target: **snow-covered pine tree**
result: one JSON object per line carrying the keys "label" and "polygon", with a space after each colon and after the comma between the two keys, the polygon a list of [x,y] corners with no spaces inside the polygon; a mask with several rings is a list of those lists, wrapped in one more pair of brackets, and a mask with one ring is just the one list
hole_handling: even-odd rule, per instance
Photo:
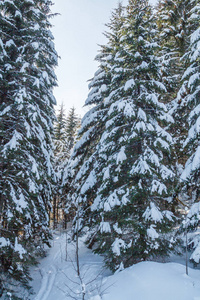
{"label": "snow-covered pine tree", "polygon": [[64,105],[62,102],[61,104],[56,117],[57,117],[54,128],[54,136],[56,142],[59,141],[65,141],[66,139],[66,117]]}
{"label": "snow-covered pine tree", "polygon": [[[63,172],[68,163],[69,157],[70,159],[70,154],[75,143],[76,138],[78,129],[80,125],[80,119],[76,113],[74,106],[70,109],[66,117],[64,106],[62,102],[59,110],[57,115],[57,119],[54,126],[55,128],[55,148],[54,152],[55,156],[54,165],[57,177],[57,184],[54,190],[53,205],[53,227],[56,228],[58,220],[58,210],[62,208],[64,213],[65,202],[64,199],[63,194],[65,194],[65,187],[62,185],[63,181]],[[63,221],[66,225],[66,215],[67,214],[63,213]]]}
{"label": "snow-covered pine tree", "polygon": [[0,1],[0,8],[0,102],[0,272],[3,289],[3,298],[8,299],[20,299],[20,295],[15,293],[16,281],[21,285],[28,287],[28,263],[32,262],[43,243],[47,244],[50,236],[48,226],[49,219],[48,214],[52,192],[52,182],[55,178],[52,162],[53,153],[52,140],[55,100],[52,93],[52,89],[56,84],[56,78],[53,69],[57,64],[57,54],[54,48],[53,37],[50,31],[51,26],[49,21],[51,0],[12,0],[10,1]]}
{"label": "snow-covered pine tree", "polygon": [[188,8],[190,5],[191,0],[186,0],[182,1],[178,0],[160,0],[157,6],[157,22],[159,31],[159,35],[160,43],[161,47],[160,54],[162,54],[162,66],[161,70],[162,74],[162,78],[164,82],[169,93],[166,96],[165,102],[173,101],[176,96],[180,84],[179,84],[181,77],[183,73],[183,68],[182,64],[180,60],[185,51],[188,40],[188,30],[189,26],[188,21]]}
{"label": "snow-covered pine tree", "polygon": [[163,98],[168,105],[174,118],[174,122],[170,128],[170,131],[174,138],[174,160],[173,164],[177,166],[177,176],[180,176],[179,169],[179,164],[184,164],[186,157],[182,151],[182,147],[180,147],[187,133],[187,127],[186,120],[184,116],[185,112],[180,110],[176,114],[177,104],[179,107],[180,98],[177,103],[177,94],[181,85],[181,80],[186,66],[183,57],[187,50],[189,43],[189,38],[193,25],[190,21],[190,14],[191,10],[194,5],[194,0],[161,0],[158,5],[158,17],[157,21],[160,32],[159,36],[161,41],[161,50],[159,51],[161,55],[162,66],[161,70],[162,74],[162,79],[165,84],[167,91]]}
{"label": "snow-covered pine tree", "polygon": [[194,233],[190,235],[189,244],[193,252],[190,259],[196,264],[200,263],[200,235],[196,233],[200,223],[200,183],[199,179],[200,171],[200,129],[199,125],[200,115],[200,53],[200,5],[199,1],[191,1],[192,8],[189,12],[190,17],[188,21],[190,24],[191,31],[188,37],[190,42],[188,49],[183,58],[184,62],[187,67],[182,78],[182,84],[177,97],[177,103],[176,113],[179,114],[181,113],[187,122],[187,127],[188,129],[186,138],[183,141],[183,152],[187,160],[183,167],[183,171],[181,175],[182,193],[186,194],[188,198],[188,204],[190,210],[184,223],[185,229]]}
{"label": "snow-covered pine tree", "polygon": [[[169,236],[165,234],[170,231],[174,225],[174,216],[171,210],[170,195],[170,186],[173,179],[173,173],[170,167],[170,146],[172,139],[162,126],[172,119],[166,112],[165,104],[159,102],[160,95],[166,90],[159,78],[159,62],[155,54],[158,46],[155,42],[156,27],[152,9],[147,1],[130,0],[128,5],[125,23],[122,29],[123,35],[120,39],[121,44],[119,50],[115,55],[114,65],[111,70],[111,76],[110,95],[104,100],[104,105],[108,112],[104,119],[105,129],[98,144],[98,163],[93,171],[96,176],[98,191],[91,207],[92,223],[95,233],[95,252],[104,254],[107,265],[113,270],[128,266],[136,262],[156,256],[166,256],[173,247],[173,243],[169,241]],[[83,198],[85,193],[81,192]]]}
{"label": "snow-covered pine tree", "polygon": [[[105,33],[108,38],[109,35],[109,41],[107,45],[102,45],[99,52],[95,59],[99,63],[99,67],[93,78],[90,82],[89,87],[90,91],[85,103],[85,106],[92,107],[83,117],[81,127],[78,136],[78,141],[75,146],[67,168],[65,170],[65,176],[64,180],[66,187],[66,196],[68,205],[77,207],[80,203],[79,216],[81,223],[79,227],[80,229],[86,225],[90,226],[92,219],[89,208],[96,196],[97,185],[96,178],[97,174],[93,173],[97,165],[97,147],[102,134],[105,129],[105,123],[104,119],[106,114],[107,108],[104,107],[104,99],[108,96],[111,91],[109,89],[111,78],[110,74],[117,49],[119,48],[120,32],[123,21],[123,8],[121,4],[119,4],[118,8],[112,12],[111,21],[107,26],[111,31]],[[92,246],[93,240],[92,238],[87,242]]]}
{"label": "snow-covered pine tree", "polygon": [[54,137],[55,151],[54,149],[55,157],[55,167],[57,172],[57,176],[61,179],[63,170],[66,166],[68,160],[70,156],[70,153],[75,143],[78,130],[81,121],[75,111],[75,109],[73,106],[69,111],[67,116],[66,116],[64,107],[63,103],[62,103],[58,112],[57,116],[57,120],[55,121],[54,128],[55,135]]}
{"label": "snow-covered pine tree", "polygon": [[64,167],[66,164],[69,158],[69,144],[67,140],[66,131],[66,117],[64,105],[62,102],[57,113],[56,119],[54,123],[54,169],[56,173],[57,180],[56,185],[54,189],[54,194],[52,198],[52,210],[53,226],[54,230],[57,226],[59,217],[58,218],[59,212],[59,208],[63,207],[62,206],[61,200],[62,190],[62,176]]}
{"label": "snow-covered pine tree", "polygon": [[64,105],[62,102],[57,114],[57,118],[54,125],[54,134],[55,132],[54,139],[54,143],[55,151],[54,149],[55,159],[55,167],[57,174],[57,175],[61,180],[61,174],[64,167],[64,165],[67,159],[69,159],[70,154],[69,151],[69,144],[68,140],[66,127],[67,123]]}
{"label": "snow-covered pine tree", "polygon": [[69,151],[71,151],[75,143],[76,139],[77,132],[79,127],[80,127],[80,122],[81,122],[80,118],[76,113],[76,111],[74,107],[72,107],[69,111],[66,120],[66,133],[69,145]]}

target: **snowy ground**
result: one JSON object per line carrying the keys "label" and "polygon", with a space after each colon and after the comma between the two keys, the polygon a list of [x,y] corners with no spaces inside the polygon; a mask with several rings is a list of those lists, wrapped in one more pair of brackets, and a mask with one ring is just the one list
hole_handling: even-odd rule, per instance
{"label": "snowy ground", "polygon": [[[66,258],[66,234],[58,234],[54,236],[54,240],[52,243],[52,248],[47,251],[48,255],[43,259],[41,261],[38,267],[34,268],[31,273],[33,280],[32,285],[36,294],[30,298],[34,300],[64,300],[73,299],[67,294],[70,294],[78,299],[78,292],[81,288],[80,280],[77,278],[74,252],[75,254],[75,247],[73,243],[67,243],[67,261]],[[97,294],[102,285],[102,274],[107,275],[108,271],[103,270],[103,262],[101,257],[92,253],[84,245],[83,240],[80,240],[80,248],[79,252],[80,260],[80,269],[83,282],[82,287],[85,285],[86,293],[90,293],[89,298]]]}
{"label": "snowy ground", "polygon": [[52,243],[52,247],[48,252],[48,256],[41,260],[40,265],[32,270],[33,282],[32,283],[35,293],[30,300],[61,300],[78,299],[83,299],[78,297],[81,287],[86,291],[86,300],[150,300],[200,300],[200,270],[196,270],[189,268],[189,277],[185,273],[185,267],[183,264],[175,263],[142,262],[112,276],[108,271],[102,269],[103,263],[101,256],[92,254],[84,245],[82,240],[80,244],[80,258],[81,272],[83,279],[82,286],[74,269],[74,247],[73,243],[68,243],[68,256],[66,262],[66,253],[65,248],[66,242],[66,238],[65,234],[57,234]]}

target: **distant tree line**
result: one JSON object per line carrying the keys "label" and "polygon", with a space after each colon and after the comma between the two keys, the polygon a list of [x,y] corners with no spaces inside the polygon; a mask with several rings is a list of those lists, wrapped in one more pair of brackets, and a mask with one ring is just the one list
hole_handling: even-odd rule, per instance
{"label": "distant tree line", "polygon": [[73,148],[76,141],[78,130],[80,126],[81,120],[79,116],[77,115],[74,107],[71,108],[66,115],[64,104],[62,103],[57,113],[57,117],[54,126],[54,156],[55,154],[54,161],[54,166],[57,178],[57,182],[54,190],[54,194],[52,204],[52,213],[53,229],[55,229],[59,226],[65,228],[67,223],[70,219],[68,215],[67,210],[65,198],[66,191],[65,190],[65,185],[63,185],[63,176],[64,170],[67,165]]}

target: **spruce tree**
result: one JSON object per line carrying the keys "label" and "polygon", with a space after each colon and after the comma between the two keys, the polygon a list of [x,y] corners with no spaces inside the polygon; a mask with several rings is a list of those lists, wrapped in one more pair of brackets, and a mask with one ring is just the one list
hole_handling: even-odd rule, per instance
{"label": "spruce tree", "polygon": [[[166,256],[173,247],[169,242],[165,234],[172,229],[174,218],[168,198],[170,194],[170,184],[173,179],[173,173],[169,166],[171,137],[162,126],[171,118],[167,115],[165,105],[159,102],[160,95],[166,90],[159,78],[159,62],[155,55],[157,47],[155,40],[156,28],[152,10],[147,1],[129,1],[124,29],[124,35],[122,39],[123,50],[118,53],[118,64],[113,68],[111,93],[104,105],[109,107],[106,122],[105,131],[99,143],[99,153],[98,180],[101,184],[97,192],[97,196],[91,208],[99,216],[95,220],[100,223],[96,234],[97,242],[96,253],[105,253],[107,265],[113,270],[156,256]],[[120,80],[118,76],[119,66],[122,73]]]}
{"label": "spruce tree", "polygon": [[82,224],[89,226],[88,244],[94,247],[95,252],[104,254],[106,263],[113,271],[123,266],[127,267],[135,262],[161,255],[167,255],[173,247],[173,241],[166,234],[174,226],[174,216],[171,210],[170,185],[173,180],[173,172],[169,167],[171,137],[165,130],[163,126],[167,125],[171,117],[167,114],[165,105],[158,101],[165,89],[159,78],[159,62],[154,53],[158,47],[155,41],[156,27],[151,8],[147,1],[129,1],[124,19],[118,7],[115,11],[109,27],[111,31],[107,34],[109,51],[108,63],[104,65],[110,78],[106,96],[101,103],[104,113],[103,118],[99,114],[97,119],[102,128],[98,139],[92,145],[92,135],[83,136],[75,149],[80,150],[83,138],[88,147],[86,159],[84,152],[80,152],[82,161],[77,159],[77,154],[73,158],[75,166],[79,165],[79,172],[74,172],[74,167],[70,168],[73,180],[74,191],[72,198],[81,203],[79,216]]}
{"label": "spruce tree", "polygon": [[66,132],[69,145],[69,152],[72,149],[75,143],[75,139],[77,134],[77,130],[80,125],[80,119],[76,113],[74,107],[73,107],[69,110],[68,115],[66,121]]}
{"label": "spruce tree", "polygon": [[60,106],[60,107],[57,114],[57,119],[55,123],[54,130],[55,137],[55,141],[62,141],[66,140],[66,117],[65,110],[63,102]]}
{"label": "spruce tree", "polygon": [[165,102],[170,102],[176,98],[176,94],[179,88],[179,84],[184,68],[180,60],[186,49],[188,44],[188,35],[189,29],[188,14],[189,10],[188,10],[191,5],[191,1],[189,0],[179,1],[181,0],[160,0],[157,6],[157,21],[159,32],[159,36],[161,48],[159,52],[162,56],[162,66],[161,70],[162,74],[162,78],[165,83],[167,89],[170,94],[166,94]]}
{"label": "spruce tree", "polygon": [[200,173],[199,138],[200,131],[199,130],[200,106],[200,67],[199,63],[200,57],[200,53],[199,49],[200,45],[200,10],[199,1],[191,1],[191,8],[188,13],[190,17],[188,20],[191,29],[190,34],[188,37],[190,42],[187,50],[184,55],[183,59],[187,68],[184,73],[182,79],[182,85],[179,91],[177,98],[179,105],[176,110],[177,115],[184,112],[184,118],[187,123],[187,134],[183,141],[182,149],[184,154],[187,159],[186,163],[183,166],[183,171],[181,175],[181,180],[182,194],[186,195],[187,203],[190,209],[189,213],[184,221],[184,226],[186,230],[191,232],[189,242],[190,247],[193,251],[190,259],[197,265],[200,261],[200,237],[197,232],[200,222],[199,211],[200,213],[200,186],[199,177]]}
{"label": "spruce tree", "polygon": [[42,243],[49,244],[50,233],[48,228],[50,203],[52,192],[52,182],[55,178],[52,162],[53,153],[52,140],[54,113],[53,106],[56,102],[51,91],[56,84],[56,78],[53,69],[57,64],[57,55],[54,48],[53,39],[50,29],[51,25],[49,21],[51,1],[47,0],[13,0],[0,2],[0,74],[1,78],[0,83],[0,210],[0,268],[4,299],[21,299],[15,290],[16,282],[27,288],[29,279],[28,270],[28,265],[42,249]]}
{"label": "spruce tree", "polygon": [[57,114],[57,118],[54,125],[54,134],[55,132],[54,139],[54,143],[55,151],[54,149],[55,159],[55,163],[54,163],[57,174],[58,177],[61,178],[62,169],[64,168],[64,165],[67,159],[69,159],[69,143],[67,135],[66,124],[67,124],[65,111],[64,106],[64,104],[62,103]]}
{"label": "spruce tree", "polygon": [[[74,148],[68,165],[65,170],[64,181],[66,188],[66,194],[67,202],[69,207],[75,207],[80,206],[79,213],[80,225],[80,229],[86,225],[90,226],[93,218],[90,213],[90,207],[96,195],[97,186],[96,175],[94,172],[97,162],[97,149],[99,141],[105,129],[105,124],[104,120],[107,110],[104,106],[104,102],[110,91],[111,78],[110,74],[113,62],[115,58],[116,50],[119,47],[121,34],[120,33],[123,21],[123,8],[121,4],[119,4],[118,8],[114,10],[111,17],[111,22],[106,26],[112,31],[108,31],[104,34],[109,38],[109,42],[105,45],[100,46],[100,50],[95,59],[99,64],[99,68],[90,82],[89,87],[90,91],[88,97],[85,102],[85,106],[90,108],[83,118],[81,123],[81,127],[77,138],[78,140]],[[91,238],[88,242],[91,247],[93,239]]]}
{"label": "spruce tree", "polygon": [[[189,37],[192,31],[193,23],[190,19],[191,10],[194,6],[194,1],[188,0],[161,0],[158,5],[158,16],[157,20],[158,26],[160,32],[159,37],[161,41],[161,48],[159,52],[161,57],[162,66],[161,71],[162,75],[162,79],[167,89],[167,93],[164,94],[163,99],[168,105],[168,108],[174,119],[174,123],[170,127],[170,131],[174,138],[174,149],[173,154],[174,158],[172,163],[177,167],[176,173],[178,178],[180,175],[180,165],[184,165],[187,158],[183,151],[182,144],[187,134],[187,124],[184,110],[180,110],[181,104],[180,106],[181,98],[177,94],[181,86],[181,80],[186,67],[184,56],[187,51],[189,44]],[[175,192],[176,195],[179,190],[179,185],[178,185]]]}
{"label": "spruce tree", "polygon": [[65,188],[66,190],[65,183],[63,186],[63,173],[68,163],[72,149],[74,146],[77,134],[78,129],[80,124],[80,119],[76,113],[74,107],[71,108],[68,113],[68,116],[66,116],[64,107],[63,102],[58,112],[57,119],[54,126],[55,128],[55,143],[54,141],[55,146],[54,155],[55,153],[54,165],[57,177],[57,182],[56,186],[54,190],[54,195],[52,203],[53,207],[53,226],[55,230],[58,220],[58,215],[59,208],[63,210],[63,223],[66,228],[66,216],[64,206],[65,208]]}
{"label": "spruce tree", "polygon": [[63,207],[62,206],[61,195],[62,197],[62,179],[63,169],[67,162],[69,158],[69,150],[67,138],[66,133],[66,117],[65,113],[64,104],[62,103],[58,111],[56,120],[54,123],[54,168],[56,175],[57,178],[56,185],[54,188],[54,193],[52,199],[52,211],[53,225],[53,229],[56,229],[58,222],[59,208]]}

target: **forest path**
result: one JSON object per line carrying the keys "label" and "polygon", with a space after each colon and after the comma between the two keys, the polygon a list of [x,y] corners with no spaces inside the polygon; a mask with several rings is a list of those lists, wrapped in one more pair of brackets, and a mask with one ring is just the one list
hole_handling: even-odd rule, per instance
{"label": "forest path", "polygon": [[[52,247],[47,250],[47,256],[41,260],[40,264],[31,272],[33,279],[32,285],[35,292],[35,294],[29,299],[34,300],[67,300],[72,298],[68,295],[74,293],[69,290],[76,291],[80,290],[80,283],[75,270],[75,246],[73,242],[67,243],[67,261],[66,258],[66,238],[67,240],[66,233],[57,233],[54,235],[54,239],[52,242]],[[92,282],[90,284],[91,296],[95,294],[100,287],[100,285],[95,282],[100,281],[103,262],[101,257],[92,253],[92,252],[85,247],[83,239],[80,239],[79,246],[80,267],[84,283],[89,290],[88,282]],[[97,280],[93,279],[97,278]]]}
{"label": "forest path", "polygon": [[52,242],[52,247],[47,252],[47,256],[41,260],[40,265],[32,270],[31,274],[33,278],[32,284],[35,294],[28,299],[33,300],[59,300],[82,299],[80,292],[82,288],[86,293],[85,299],[90,300],[161,300],[200,300],[200,267],[196,269],[189,268],[189,275],[185,274],[184,258],[173,257],[173,262],[164,263],[152,262],[141,262],[121,272],[117,272],[111,276],[107,276],[111,273],[108,271],[102,273],[102,265],[103,267],[102,257],[94,254],[86,248],[83,237],[79,240],[79,246],[80,268],[83,281],[81,285],[78,275],[75,270],[75,245],[73,242],[67,243],[67,261],[66,258],[66,234],[56,233]]}

